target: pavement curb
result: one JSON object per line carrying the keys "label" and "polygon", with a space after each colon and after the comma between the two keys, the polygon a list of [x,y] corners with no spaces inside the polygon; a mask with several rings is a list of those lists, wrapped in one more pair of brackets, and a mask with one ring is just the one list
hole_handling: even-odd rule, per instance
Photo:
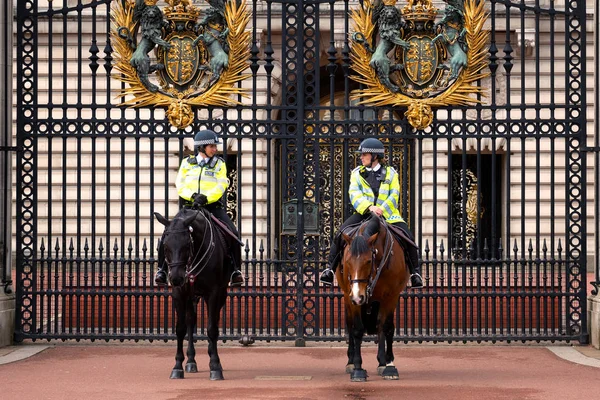
{"label": "pavement curb", "polygon": [[44,345],[28,345],[24,346],[14,346],[7,348],[10,352],[0,357],[0,365],[6,364],[22,360],[28,358],[45,350],[52,346]]}
{"label": "pavement curb", "polygon": [[546,348],[559,357],[567,361],[579,364],[593,367],[600,368],[600,360],[594,358],[588,357],[582,354],[578,351],[572,347],[560,346],[548,346]]}

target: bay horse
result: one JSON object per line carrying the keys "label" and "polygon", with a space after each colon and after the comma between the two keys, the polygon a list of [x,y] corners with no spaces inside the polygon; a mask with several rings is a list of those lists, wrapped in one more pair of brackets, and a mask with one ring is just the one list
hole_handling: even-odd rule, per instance
{"label": "bay horse", "polygon": [[223,380],[222,368],[218,354],[217,345],[219,334],[219,323],[221,310],[226,301],[228,284],[231,273],[227,267],[227,244],[219,229],[215,225],[209,212],[202,208],[198,209],[182,208],[170,222],[159,213],[154,213],[155,217],[166,228],[161,243],[169,270],[168,278],[172,286],[172,296],[177,317],[176,328],[177,342],[176,361],[171,373],[170,379],[184,379],[183,360],[183,343],[186,333],[188,338],[186,372],[191,373],[198,372],[195,356],[193,337],[197,319],[197,305],[200,297],[204,298],[208,311],[208,345],[210,380]]}
{"label": "bay horse", "polygon": [[385,379],[399,379],[398,372],[393,363],[394,358],[392,347],[394,332],[393,318],[400,293],[405,289],[410,276],[403,249],[392,233],[388,224],[380,217],[373,215],[359,226],[352,237],[342,231],[342,236],[346,244],[344,250],[340,268],[337,268],[336,277],[344,295],[347,331],[349,335],[347,373],[351,373],[351,382],[363,382],[367,380],[367,372],[362,368],[361,345],[364,333],[377,334],[378,340],[378,374]]}

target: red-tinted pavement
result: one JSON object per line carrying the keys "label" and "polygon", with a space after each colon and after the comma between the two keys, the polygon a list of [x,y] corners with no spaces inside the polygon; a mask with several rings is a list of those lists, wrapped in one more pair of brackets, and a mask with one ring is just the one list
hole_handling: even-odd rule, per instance
{"label": "red-tinted pavement", "polygon": [[0,366],[0,398],[5,399],[128,399],[332,399],[482,399],[486,400],[541,399],[595,399],[600,395],[600,369],[563,360],[546,348],[539,346],[415,345],[405,346],[398,344],[395,352],[400,381],[385,381],[376,375],[376,348],[372,345],[364,349],[363,362],[370,375],[367,383],[351,383],[344,369],[346,362],[345,348],[320,346],[303,348],[258,346],[243,348],[230,345],[221,347],[220,354],[226,380],[219,382],[208,381],[208,362],[205,343],[197,345],[199,374],[187,374],[184,380],[168,380],[174,361],[175,343],[165,345],[56,345],[27,359]]}

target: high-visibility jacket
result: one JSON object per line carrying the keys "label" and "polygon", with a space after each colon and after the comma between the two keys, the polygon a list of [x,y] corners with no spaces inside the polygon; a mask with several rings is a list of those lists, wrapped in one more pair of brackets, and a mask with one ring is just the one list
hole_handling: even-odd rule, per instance
{"label": "high-visibility jacket", "polygon": [[207,204],[215,203],[220,200],[226,191],[229,185],[229,180],[227,177],[227,170],[225,162],[219,157],[213,157],[207,165],[202,159],[199,163],[194,155],[189,157],[184,158],[180,166],[176,180],[176,186],[178,191],[178,195],[185,200],[192,201],[193,194],[198,193],[204,194],[207,198]]}
{"label": "high-visibility jacket", "polygon": [[391,223],[404,222],[399,210],[400,187],[398,174],[392,167],[388,166],[382,167],[386,169],[385,179],[381,183],[377,199],[374,198],[374,192],[366,180],[362,177],[361,173],[365,170],[365,166],[359,166],[352,171],[349,192],[350,201],[355,209],[359,214],[363,214],[371,205],[375,205],[383,209],[383,215],[387,222]]}

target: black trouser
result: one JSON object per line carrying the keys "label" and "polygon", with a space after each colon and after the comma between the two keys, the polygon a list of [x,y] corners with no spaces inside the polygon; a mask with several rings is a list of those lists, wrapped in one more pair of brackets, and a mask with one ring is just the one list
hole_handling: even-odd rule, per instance
{"label": "black trouser", "polygon": [[[220,202],[218,202],[205,206],[205,208],[218,219],[222,222],[226,224],[230,231],[239,239],[240,237],[239,233],[235,225],[230,218],[225,209],[221,206]],[[230,256],[233,263],[232,268],[234,270],[239,270],[241,266],[241,246],[235,239],[230,237],[227,235],[226,239],[228,247],[230,251]]]}
{"label": "black trouser", "polygon": [[[409,264],[408,266],[411,274],[418,273],[420,274],[420,268],[418,251],[418,247],[408,244],[407,243],[405,250],[407,253],[406,257]],[[409,239],[414,242],[414,237],[408,226],[405,222],[399,222],[394,224],[394,226],[399,226]]]}
{"label": "black trouser", "polygon": [[[351,216],[341,225],[332,242],[328,262],[328,266],[335,272],[341,256],[342,244],[342,237],[341,233],[347,226],[358,224],[369,217],[370,213],[363,215],[356,213]],[[409,269],[411,274],[420,273],[420,266],[418,260],[418,249],[414,246],[408,245],[406,249],[407,253],[406,257],[409,264]],[[393,225],[400,227],[410,239],[414,242],[414,238],[408,226],[405,222],[398,222]]]}
{"label": "black trouser", "polygon": [[369,217],[371,213],[366,213],[366,215],[356,213],[352,215],[341,225],[333,239],[330,250],[328,261],[328,267],[332,269],[335,272],[338,263],[341,256],[340,252],[343,249],[342,244],[343,239],[341,233],[345,228],[349,226],[358,224]]}

